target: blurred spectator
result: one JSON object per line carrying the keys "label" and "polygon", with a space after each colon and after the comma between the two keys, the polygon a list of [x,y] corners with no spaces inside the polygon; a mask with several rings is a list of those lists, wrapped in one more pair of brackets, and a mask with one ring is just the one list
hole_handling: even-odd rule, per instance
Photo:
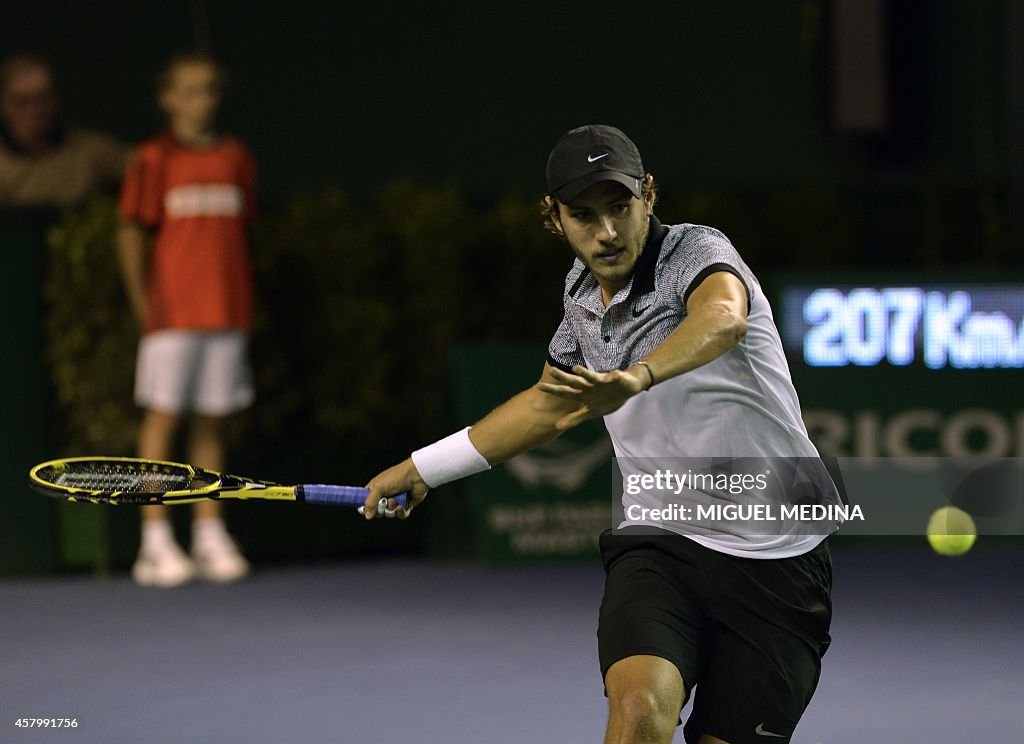
{"label": "blurred spectator", "polygon": [[132,149],[105,134],[66,127],[60,117],[59,103],[53,75],[47,61],[33,55],[19,54],[0,62],[0,205],[65,205],[77,202],[96,190],[115,187],[120,181]]}
{"label": "blurred spectator", "polygon": [[[169,130],[143,143],[128,169],[121,196],[118,250],[126,290],[142,329],[136,369],[136,402],[145,409],[138,448],[141,458],[170,460],[177,431],[188,423],[188,460],[197,465],[221,472],[225,463],[223,427],[226,416],[250,405],[253,393],[246,356],[253,290],[244,227],[254,214],[254,163],[243,142],[216,129],[215,119],[221,96],[222,71],[218,64],[204,55],[190,54],[173,58],[159,78],[159,102],[168,118]],[[197,576],[222,583],[243,577],[249,567],[222,523],[221,504],[212,501],[195,504],[191,559],[177,546],[165,507],[142,507],[142,544],[132,574],[138,584],[173,587]]]}

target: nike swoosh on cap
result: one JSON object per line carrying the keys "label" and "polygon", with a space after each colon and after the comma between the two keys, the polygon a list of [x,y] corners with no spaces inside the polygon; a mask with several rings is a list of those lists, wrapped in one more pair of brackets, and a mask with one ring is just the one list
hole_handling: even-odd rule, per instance
{"label": "nike swoosh on cap", "polygon": [[606,152],[602,154],[597,156],[592,156],[588,155],[587,159],[588,163],[592,163],[609,155],[610,153]]}

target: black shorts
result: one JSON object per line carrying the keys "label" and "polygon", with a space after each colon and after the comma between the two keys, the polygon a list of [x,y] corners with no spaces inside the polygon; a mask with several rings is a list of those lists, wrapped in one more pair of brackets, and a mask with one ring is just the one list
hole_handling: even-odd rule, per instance
{"label": "black shorts", "polygon": [[680,670],[688,697],[692,688],[695,692],[693,709],[684,729],[685,741],[695,744],[703,733],[735,744],[788,742],[817,685],[822,658],[830,643],[832,567],[828,539],[804,555],[782,559],[747,559],[720,553],[676,534],[651,535],[607,530],[600,536],[600,549],[607,577],[597,630],[602,677],[617,660],[636,655],[653,655],[667,659]]}

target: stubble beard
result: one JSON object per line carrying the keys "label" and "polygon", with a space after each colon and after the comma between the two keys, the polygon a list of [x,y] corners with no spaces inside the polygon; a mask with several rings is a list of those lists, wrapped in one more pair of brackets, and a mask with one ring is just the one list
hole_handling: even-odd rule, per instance
{"label": "stubble beard", "polygon": [[583,252],[570,242],[570,247],[579,260],[584,263],[591,272],[597,279],[615,283],[627,283],[634,270],[648,238],[650,223],[649,219],[645,218],[633,244],[625,241],[621,243],[633,257],[633,261],[628,266],[614,267],[608,267],[600,265],[594,260],[588,258]]}

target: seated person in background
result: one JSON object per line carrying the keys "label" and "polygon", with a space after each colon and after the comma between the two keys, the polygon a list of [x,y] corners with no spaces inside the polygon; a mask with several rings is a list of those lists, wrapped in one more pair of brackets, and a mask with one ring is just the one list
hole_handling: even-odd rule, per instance
{"label": "seated person in background", "polygon": [[65,127],[60,118],[57,93],[52,72],[47,62],[33,55],[19,54],[8,58],[0,64],[0,206],[70,205],[105,187],[111,189],[119,184],[133,148],[104,134]]}

